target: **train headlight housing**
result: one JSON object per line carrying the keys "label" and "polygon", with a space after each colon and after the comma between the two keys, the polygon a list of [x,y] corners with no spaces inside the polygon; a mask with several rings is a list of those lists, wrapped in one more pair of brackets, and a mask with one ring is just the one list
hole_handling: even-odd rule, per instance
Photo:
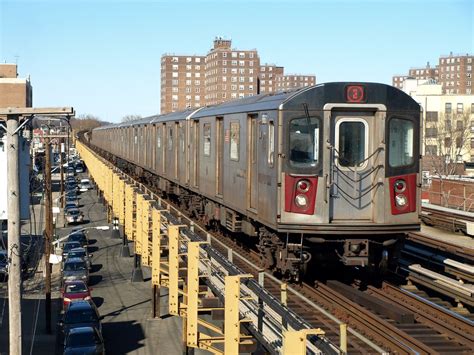
{"label": "train headlight housing", "polygon": [[395,196],[395,200],[397,207],[401,207],[402,208],[406,206],[408,202],[407,198],[406,196],[402,194],[399,194]]}
{"label": "train headlight housing", "polygon": [[307,207],[308,203],[308,199],[305,195],[301,194],[297,194],[295,198],[295,203],[298,207],[303,208]]}
{"label": "train headlight housing", "polygon": [[299,180],[297,184],[297,188],[298,192],[300,192],[304,193],[308,192],[308,191],[310,187],[310,182],[307,180]]}

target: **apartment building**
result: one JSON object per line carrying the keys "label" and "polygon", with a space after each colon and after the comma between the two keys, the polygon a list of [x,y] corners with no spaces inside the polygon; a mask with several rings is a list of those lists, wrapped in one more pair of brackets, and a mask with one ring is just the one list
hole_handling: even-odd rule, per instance
{"label": "apartment building", "polygon": [[17,64],[0,64],[0,107],[32,107],[32,87],[29,78],[18,78],[17,71]]}
{"label": "apartment building", "polygon": [[257,93],[257,81],[260,65],[260,61],[257,50],[239,50],[231,48],[231,40],[216,38],[213,47],[209,52],[206,57],[205,101],[207,105],[214,105],[226,101],[256,95]]}
{"label": "apartment building", "polygon": [[287,75],[278,76],[276,82],[276,91],[279,92],[304,87],[311,86],[316,84],[316,76],[312,75],[303,75],[289,74]]}
{"label": "apartment building", "polygon": [[408,79],[404,83],[403,90],[417,101],[422,107],[423,130],[422,135],[422,145],[421,150],[423,158],[423,170],[441,170],[434,165],[448,161],[453,163],[474,162],[474,95],[444,93],[442,85],[434,80]]}
{"label": "apartment building", "polygon": [[293,75],[285,76],[283,67],[272,64],[261,65],[257,49],[247,50],[233,49],[231,40],[218,37],[213,41],[213,46],[205,56],[187,56],[168,54],[163,55],[161,59],[161,114],[191,108],[217,104],[227,101],[255,95],[261,93],[269,93],[313,85],[316,81],[316,77],[312,75]]}
{"label": "apartment building", "polygon": [[172,112],[189,108],[200,107],[205,105],[205,78],[206,56],[186,56],[170,55],[164,54],[161,59],[161,112],[164,113]]}
{"label": "apartment building", "polygon": [[447,56],[441,56],[439,59],[439,77],[438,81],[443,87],[445,93],[452,94],[473,94],[472,84],[473,66],[473,62],[474,56],[467,54],[455,55],[451,54]]}
{"label": "apartment building", "polygon": [[259,89],[260,87],[259,93],[268,93],[277,92],[277,78],[284,76],[284,67],[280,66],[276,66],[275,64],[265,64],[260,66],[259,73]]}
{"label": "apartment building", "polygon": [[474,94],[472,81],[474,56],[469,54],[453,54],[452,52],[448,55],[439,56],[438,65],[433,69],[428,62],[426,67],[422,68],[410,68],[408,75],[396,75],[392,77],[392,85],[402,90],[405,79],[418,79],[422,80],[433,79],[437,81],[441,84],[443,93],[452,94]]}

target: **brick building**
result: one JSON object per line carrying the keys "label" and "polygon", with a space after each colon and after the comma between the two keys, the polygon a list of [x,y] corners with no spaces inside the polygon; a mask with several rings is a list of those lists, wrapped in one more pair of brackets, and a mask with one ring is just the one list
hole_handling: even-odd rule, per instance
{"label": "brick building", "polygon": [[405,80],[409,78],[424,80],[433,79],[440,83],[442,86],[443,93],[450,94],[473,94],[472,83],[473,67],[474,55],[464,54],[454,55],[452,52],[448,55],[443,55],[439,57],[438,65],[433,69],[428,62],[426,67],[422,68],[410,68],[408,75],[396,75],[392,77],[392,85],[401,89]]}
{"label": "brick building", "polygon": [[231,41],[219,38],[214,40],[214,45],[206,57],[206,62],[205,99],[206,105],[214,105],[226,101],[256,95],[257,93],[257,81],[260,64],[260,60],[256,50],[237,50],[231,48]]}
{"label": "brick building", "polygon": [[248,50],[232,49],[231,40],[216,38],[213,44],[213,48],[204,56],[181,56],[166,54],[161,57],[161,114],[191,108],[217,104],[227,101],[255,95],[261,93],[269,93],[313,85],[317,82],[315,76],[309,75],[293,75],[285,76],[283,67],[272,64],[260,65],[260,59],[256,49]]}
{"label": "brick building", "polygon": [[0,64],[0,107],[32,107],[32,89],[29,78],[18,78],[17,71],[17,64]]}

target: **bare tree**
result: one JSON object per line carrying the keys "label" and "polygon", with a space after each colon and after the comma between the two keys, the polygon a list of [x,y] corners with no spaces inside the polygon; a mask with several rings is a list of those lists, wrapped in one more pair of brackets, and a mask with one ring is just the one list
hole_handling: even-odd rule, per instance
{"label": "bare tree", "polygon": [[[423,158],[423,170],[430,170],[433,175],[440,179],[441,187],[445,184],[442,182],[450,176],[463,174],[464,170],[464,161],[470,159],[471,141],[471,116],[470,112],[466,111],[462,113],[445,113],[438,116],[437,112],[427,112],[426,122],[423,141],[425,154]],[[451,195],[451,191],[443,189],[441,192],[440,200],[443,205],[447,204]]]}
{"label": "bare tree", "polygon": [[437,115],[427,115],[424,137],[425,159],[424,163],[435,175],[442,176],[453,175],[459,173],[459,165],[462,164],[466,157],[470,153],[471,145],[471,127],[470,112],[466,112],[458,114],[444,114],[440,115],[438,120]]}
{"label": "bare tree", "polygon": [[103,125],[107,123],[102,121],[98,118],[99,117],[89,114],[81,114],[74,118],[70,121],[72,127],[74,131],[89,130]]}
{"label": "bare tree", "polygon": [[124,115],[126,116],[122,117],[121,122],[128,122],[136,120],[142,118],[142,116],[140,115]]}

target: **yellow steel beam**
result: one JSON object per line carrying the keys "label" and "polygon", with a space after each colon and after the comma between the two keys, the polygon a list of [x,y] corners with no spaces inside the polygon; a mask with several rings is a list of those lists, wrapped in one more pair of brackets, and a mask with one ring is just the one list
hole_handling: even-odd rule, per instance
{"label": "yellow steel beam", "polygon": [[161,277],[160,278],[161,255],[161,211],[156,209],[152,209],[152,253],[151,257],[152,275],[152,285],[160,285]]}
{"label": "yellow steel beam", "polygon": [[148,266],[150,265],[149,258],[149,245],[150,223],[150,214],[151,200],[147,200],[146,198],[143,198],[142,205],[142,239],[141,237],[142,245],[142,265]]}
{"label": "yellow steel beam", "polygon": [[135,244],[134,242],[135,250],[135,254],[141,255],[142,253],[142,226],[143,226],[142,222],[143,214],[142,216],[143,200],[143,195],[137,192],[136,197],[136,212],[135,219],[136,231]]}
{"label": "yellow steel beam", "polygon": [[324,331],[319,328],[316,329],[305,329],[297,331],[290,331],[284,332],[283,341],[283,355],[307,355],[307,335],[325,335]]}
{"label": "yellow steel beam", "polygon": [[194,347],[198,347],[198,318],[199,286],[199,258],[200,242],[188,242],[188,255],[187,260],[188,264],[187,277],[188,294],[187,301],[187,327],[186,331],[187,335],[187,346]]}
{"label": "yellow steel beam", "polygon": [[179,226],[175,225],[168,225],[169,251],[169,315],[179,315],[179,248]]}

